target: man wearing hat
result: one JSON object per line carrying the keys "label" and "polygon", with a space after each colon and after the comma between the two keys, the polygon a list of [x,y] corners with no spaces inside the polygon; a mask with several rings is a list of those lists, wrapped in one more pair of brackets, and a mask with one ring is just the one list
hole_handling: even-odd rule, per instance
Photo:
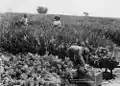
{"label": "man wearing hat", "polygon": [[53,27],[61,27],[61,23],[60,18],[59,16],[55,16],[54,19],[53,23]]}
{"label": "man wearing hat", "polygon": [[82,41],[81,46],[75,45],[71,45],[67,50],[67,54],[68,56],[75,65],[75,66],[78,65],[79,65],[85,69],[85,72],[87,68],[86,65],[87,58],[86,60],[87,56],[87,53],[85,56],[84,53],[87,52],[89,53],[89,50],[85,47],[83,42]]}
{"label": "man wearing hat", "polygon": [[27,14],[23,14],[25,15],[21,18],[20,22],[24,25],[27,26],[28,24],[28,19]]}

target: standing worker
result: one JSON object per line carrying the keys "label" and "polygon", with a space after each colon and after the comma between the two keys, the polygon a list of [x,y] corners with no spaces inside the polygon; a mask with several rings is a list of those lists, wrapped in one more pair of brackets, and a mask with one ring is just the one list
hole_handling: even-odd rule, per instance
{"label": "standing worker", "polygon": [[59,27],[60,28],[61,27],[61,23],[60,18],[59,16],[55,16],[54,18],[55,20],[53,22],[53,27]]}
{"label": "standing worker", "polygon": [[64,27],[62,25],[61,21],[60,16],[56,16],[54,17],[53,26],[53,31],[54,31],[56,36],[58,37],[59,43],[62,42],[63,38],[64,34],[65,36]]}
{"label": "standing worker", "polygon": [[24,25],[27,26],[28,24],[28,19],[27,14],[23,14],[25,15],[21,18],[20,22]]}

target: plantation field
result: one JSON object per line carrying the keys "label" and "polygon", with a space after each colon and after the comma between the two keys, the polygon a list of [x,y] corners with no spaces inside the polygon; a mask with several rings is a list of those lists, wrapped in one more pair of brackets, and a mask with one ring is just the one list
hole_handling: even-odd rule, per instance
{"label": "plantation field", "polygon": [[[57,41],[57,43],[58,45],[64,42],[64,43],[71,44],[75,42],[77,41],[75,40],[83,41],[88,40],[90,44],[91,45],[95,48],[101,46],[105,47],[107,45],[113,46],[114,42],[118,47],[120,44],[120,39],[118,39],[120,35],[120,20],[116,18],[104,18],[100,17],[82,16],[78,16],[62,15],[58,15],[61,17],[61,21],[63,25],[63,28],[60,29],[52,27],[52,23],[55,15],[49,14],[28,14],[29,21],[29,25],[26,27],[18,27],[16,24],[16,22],[18,22],[24,14],[25,13],[4,13],[6,14],[1,14],[0,27],[1,27],[0,29],[4,36],[4,38],[8,39],[10,42],[10,39],[14,39],[15,32],[17,31],[19,35],[15,37],[19,38],[20,34],[24,36],[25,35],[31,36],[34,38],[28,40],[34,41],[32,40],[40,37],[40,35],[43,35],[45,40],[48,41],[50,40],[51,36],[54,36]],[[9,38],[8,37],[4,35],[5,32],[7,34],[11,37],[12,37],[13,34],[13,38]],[[28,31],[24,31],[27,27]],[[18,49],[18,47],[12,46],[10,47],[14,47]],[[0,45],[5,44],[4,42],[0,44]],[[9,44],[3,45],[5,46],[11,44],[7,43]],[[0,38],[4,40],[2,36]],[[23,32],[19,34],[22,30]],[[23,40],[23,45],[25,45]],[[12,40],[11,43],[13,43],[14,44]],[[21,47],[22,49],[22,44]],[[6,49],[8,50],[7,47]],[[16,45],[18,45],[17,43]],[[47,46],[49,46],[48,44]],[[3,48],[3,46],[1,47]],[[9,34],[8,33],[9,31]],[[26,45],[27,47],[27,44]]]}
{"label": "plantation field", "polygon": [[[57,84],[54,86],[60,86],[61,83],[63,78],[74,77],[74,74],[71,74],[72,71],[74,67],[73,68],[73,63],[71,62],[69,58],[68,58],[64,61],[63,62],[61,58],[56,58],[56,56],[50,55],[50,56],[45,54],[50,52],[46,50],[46,48],[48,49],[50,45],[49,42],[53,35],[56,41],[56,46],[59,52],[58,46],[59,47],[62,43],[64,44],[65,43],[67,47],[77,42],[77,43],[88,40],[89,44],[95,52],[96,49],[101,46],[105,48],[108,44],[110,47],[111,52],[114,48],[114,44],[116,44],[119,48],[120,44],[120,38],[119,40],[120,32],[120,23],[119,19],[113,18],[105,18],[85,16],[76,16],[60,15],[62,24],[63,24],[63,27],[59,28],[55,27],[54,29],[52,25],[52,23],[55,15],[49,14],[44,14],[46,15],[40,14],[28,14],[29,22],[27,27],[17,26],[16,23],[20,20],[23,15],[23,13],[4,13],[6,14],[1,14],[0,27],[0,47],[3,51],[2,53],[8,54],[8,57],[12,60],[7,62],[9,62],[10,63],[5,63],[5,68],[8,73],[8,76],[12,77],[10,81],[12,85],[13,84],[17,83],[16,81],[18,78],[18,82],[25,82],[29,78],[30,80],[36,78],[34,79],[38,79],[37,84],[39,83],[43,86],[43,82],[45,85],[49,80],[50,78],[54,79],[48,83],[53,84]],[[57,82],[53,81],[55,80],[58,79],[58,81]],[[118,53],[118,59],[120,58]],[[15,72],[12,75],[11,72]],[[18,72],[19,76],[16,76]],[[62,54],[64,53],[63,51]],[[21,69],[18,68],[20,67]],[[19,75],[21,74],[22,76]]]}
{"label": "plantation field", "polygon": [[[49,14],[43,15],[45,14],[28,14],[28,19],[29,17],[30,22],[28,27],[25,28],[28,28],[30,30],[32,29],[34,32],[34,34],[41,33],[44,35],[48,36],[46,37],[52,37],[50,36],[54,35],[56,39],[58,34],[59,35],[61,34],[63,37],[64,41],[66,40],[68,42],[67,38],[68,40],[69,38],[69,43],[71,39],[72,41],[72,43],[76,41],[76,39],[82,40],[89,39],[90,42],[95,46],[102,45],[100,46],[110,45],[113,43],[111,42],[117,43],[119,46],[120,40],[118,38],[120,33],[119,32],[120,27],[120,23],[119,19],[111,18],[106,18],[94,17],[76,16],[60,15],[62,24],[63,24],[64,28],[61,28],[61,30],[58,30],[58,28],[53,28],[52,25],[53,20],[55,15]],[[26,29],[22,27],[18,27],[14,24],[19,21],[23,15],[23,13],[6,13],[1,16],[1,18],[2,18],[0,22],[1,26],[1,31],[3,28],[11,31],[18,30],[22,30]]]}

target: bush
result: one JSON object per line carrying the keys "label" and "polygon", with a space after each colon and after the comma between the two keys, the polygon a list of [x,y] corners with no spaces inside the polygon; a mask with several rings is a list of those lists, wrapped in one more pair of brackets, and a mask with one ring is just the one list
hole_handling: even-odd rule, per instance
{"label": "bush", "polygon": [[[0,47],[4,49],[4,50],[9,52],[10,53],[16,54],[21,53],[25,53],[29,52],[34,53],[38,53],[42,55],[45,53],[45,47],[44,38],[43,40],[40,36],[38,40],[37,37],[34,36],[34,31],[28,30],[24,30],[16,32],[18,31],[10,31],[10,30],[6,32],[1,34],[0,41]],[[40,44],[37,42],[40,41]]]}
{"label": "bush", "polygon": [[40,6],[37,8],[37,12],[40,13],[46,14],[48,10],[46,7]]}
{"label": "bush", "polygon": [[31,52],[32,53],[37,53],[41,55],[44,55],[46,52],[47,47],[49,46],[48,42],[50,41],[50,38],[53,34],[55,38],[57,43],[56,43],[58,47],[61,43],[74,44],[72,43],[76,42],[76,38],[77,39],[85,41],[87,38],[88,40],[92,46],[98,48],[96,47],[101,46],[112,45],[112,41],[110,40],[106,37],[105,37],[103,32],[99,30],[94,29],[92,30],[88,30],[87,32],[84,30],[80,30],[77,34],[73,32],[74,31],[69,29],[71,28],[63,28],[60,33],[57,29],[58,28],[53,28],[53,32],[51,32],[52,28],[47,31],[49,32],[40,30],[37,34],[35,29],[33,30],[29,28],[28,30],[24,29],[20,31],[15,31],[7,30],[6,32],[2,33],[1,32],[0,41],[0,47],[4,49],[4,50],[14,54],[23,53]]}

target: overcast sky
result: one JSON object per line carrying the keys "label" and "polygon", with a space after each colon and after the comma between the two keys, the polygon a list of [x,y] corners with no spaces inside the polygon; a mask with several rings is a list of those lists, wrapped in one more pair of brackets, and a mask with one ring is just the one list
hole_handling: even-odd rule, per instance
{"label": "overcast sky", "polygon": [[91,16],[95,16],[112,17],[119,17],[120,19],[120,0],[0,0],[0,12],[5,12],[11,9],[12,9],[13,12],[23,12],[36,13],[36,10],[37,6],[46,6],[48,9],[48,13],[53,14],[61,14],[61,13],[73,15],[82,15],[83,12],[88,12]]}

